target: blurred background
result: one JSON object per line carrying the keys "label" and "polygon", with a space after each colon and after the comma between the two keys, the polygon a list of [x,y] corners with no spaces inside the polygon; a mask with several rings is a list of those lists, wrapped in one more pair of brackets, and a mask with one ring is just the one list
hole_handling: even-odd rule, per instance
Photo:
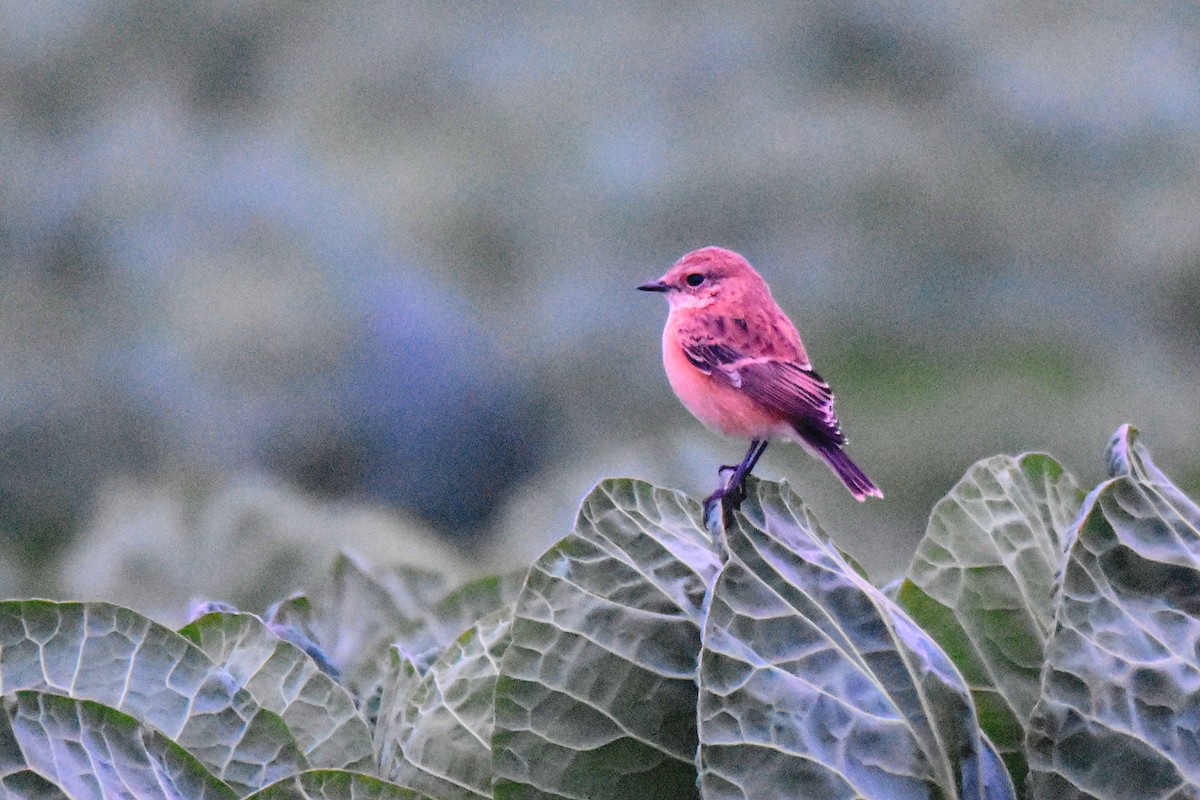
{"label": "blurred background", "polygon": [[568,530],[581,497],[602,476],[633,475],[703,496],[715,487],[716,465],[740,459],[744,445],[711,436],[676,403],[660,368],[661,299],[632,290],[693,248],[716,243],[746,253],[798,325],[818,368],[833,385],[853,456],[885,490],[887,500],[860,505],[797,447],[772,447],[758,473],[791,480],[840,543],[882,580],[904,568],[934,504],[975,460],[998,452],[1051,451],[1087,486],[1101,479],[1106,438],[1124,421],[1139,425],[1163,467],[1192,493],[1200,488],[1200,10],[1192,3],[698,2],[682,13],[676,3],[188,2],[181,0],[0,0],[0,593],[115,599],[152,612],[202,594],[254,607],[278,597],[344,547],[470,573],[526,564]]}

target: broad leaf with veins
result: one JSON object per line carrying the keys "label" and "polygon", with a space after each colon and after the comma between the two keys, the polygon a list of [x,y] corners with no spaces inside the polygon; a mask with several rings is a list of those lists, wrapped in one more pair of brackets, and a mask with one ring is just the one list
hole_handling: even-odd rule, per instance
{"label": "broad leaf with veins", "polygon": [[0,741],[3,745],[3,756],[0,760],[0,796],[32,800],[36,798],[91,798],[126,797],[141,800],[176,800],[183,797],[198,800],[233,800],[239,795],[205,768],[197,759],[158,730],[106,705],[56,694],[24,690],[4,695],[0,703]]}
{"label": "broad leaf with veins", "polygon": [[248,796],[244,800],[435,800],[375,777],[359,773],[340,770],[310,770],[274,783]]}
{"label": "broad leaf with veins", "polygon": [[1032,798],[1176,798],[1200,796],[1200,509],[1153,464],[1135,429],[1124,425],[1114,437],[1109,450],[1110,479],[1088,494],[1082,515],[1068,536],[1070,545],[1042,678],[1042,693],[1031,717],[1028,741]]}
{"label": "broad leaf with veins", "polygon": [[748,496],[727,532],[728,557],[713,587],[699,670],[700,781],[704,800],[743,800],[791,797],[907,799],[911,798],[1012,798],[1012,785],[995,750],[978,729],[968,687],[945,654],[900,608],[862,577],[828,540],[797,496],[784,485],[751,480]]}
{"label": "broad leaf with veins", "polygon": [[1052,630],[1057,577],[1063,567],[1065,538],[1084,498],[1073,478],[1046,454],[1026,454],[1018,457],[996,456],[978,462],[934,509],[927,529],[896,597],[901,605],[946,650],[970,686],[982,727],[1001,752],[1020,795],[1028,772],[1024,748],[1025,726],[1039,696],[1044,649]]}
{"label": "broad leaf with veins", "polygon": [[278,637],[255,615],[237,613],[209,613],[185,626],[179,633],[192,641],[233,676],[238,685],[246,689],[262,707],[280,715],[310,763],[318,767],[361,767],[370,763],[372,754],[370,729],[355,707],[353,696],[319,669],[317,664],[297,646]]}
{"label": "broad leaf with veins", "polygon": [[161,731],[195,756],[225,782],[237,788],[251,789],[309,766],[286,724],[275,714],[262,708],[239,683],[188,639],[128,609],[104,603],[62,603],[28,600],[0,602],[0,695],[26,689],[62,694],[107,705]]}
{"label": "broad leaf with veins", "polygon": [[575,798],[593,800],[636,798],[697,798],[694,761],[697,744],[695,675],[706,588],[720,565],[701,523],[700,505],[683,495],[634,480],[605,480],[584,500],[574,532],[545,553],[532,568],[516,604],[509,645],[504,653],[495,694],[495,730],[492,738],[495,775],[495,798]]}
{"label": "broad leaf with veins", "polygon": [[423,791],[442,800],[472,800],[491,797],[493,710],[494,691],[501,658],[509,642],[511,609],[502,609],[479,620],[448,647],[422,676],[413,676],[404,663],[397,663],[393,678],[401,689],[392,694],[387,683],[376,733],[381,739],[380,766],[383,776],[410,789]]}

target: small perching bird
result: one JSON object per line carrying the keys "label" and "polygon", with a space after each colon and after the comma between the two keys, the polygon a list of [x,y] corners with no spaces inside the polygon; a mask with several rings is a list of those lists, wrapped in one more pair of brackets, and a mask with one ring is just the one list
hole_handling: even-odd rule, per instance
{"label": "small perching bird", "polygon": [[744,461],[732,469],[732,475],[705,502],[706,507],[729,496],[735,508],[745,492],[742,483],[773,439],[796,441],[827,464],[857,500],[884,495],[843,450],[846,442],[835,415],[830,386],[814,371],[795,326],[775,302],[765,281],[742,255],[712,245],[686,254],[658,280],[638,286],[639,290],[666,293],[670,311],[663,334],[663,362],[669,382],[684,406],[712,431],[751,441]]}

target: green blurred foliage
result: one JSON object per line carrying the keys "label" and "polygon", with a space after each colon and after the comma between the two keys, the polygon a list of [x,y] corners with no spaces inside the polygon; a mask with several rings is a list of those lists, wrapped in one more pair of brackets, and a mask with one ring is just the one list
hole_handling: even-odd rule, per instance
{"label": "green blurred foliage", "polygon": [[[355,2],[156,3],[137,0],[0,4],[0,467],[0,528],[23,543],[28,565],[55,560],[72,532],[95,529],[109,493],[140,484],[151,509],[171,476],[220,459],[222,442],[277,443],[271,424],[261,440],[222,420],[248,408],[317,429],[325,418],[262,388],[310,384],[343,364],[360,319],[341,300],[360,269],[376,268],[410,285],[446,287],[464,317],[478,322],[502,374],[527,387],[538,411],[524,427],[544,466],[496,491],[488,532],[511,563],[526,561],[569,528],[576,500],[599,475],[622,471],[704,495],[742,445],[713,440],[673,400],[656,353],[663,308],[631,290],[689,249],[714,242],[746,252],[797,322],[818,368],[832,383],[854,456],[885,490],[887,500],[859,508],[797,450],[771,448],[761,471],[791,477],[877,573],[911,553],[930,508],[970,463],[987,453],[1049,449],[1071,466],[1089,463],[1094,441],[1124,421],[1175,432],[1158,446],[1188,488],[1200,486],[1199,226],[1200,17],[1185,6],[1108,2],[1081,7],[935,3],[701,3],[682,15],[672,3],[617,2],[596,6]],[[220,194],[194,215],[194,187],[230,172],[298,215],[290,223],[249,216],[233,230],[212,220],[243,215]],[[181,352],[230,394],[202,424],[161,379],[163,353]],[[469,352],[479,341],[448,322],[449,352]],[[56,589],[50,576],[23,572],[4,586]],[[437,420],[437,402],[413,412]]]}

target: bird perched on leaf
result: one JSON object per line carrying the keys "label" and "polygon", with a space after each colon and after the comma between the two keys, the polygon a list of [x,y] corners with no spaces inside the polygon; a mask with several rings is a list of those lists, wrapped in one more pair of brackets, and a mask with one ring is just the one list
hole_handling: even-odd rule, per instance
{"label": "bird perched on leaf", "polygon": [[766,282],[741,254],[712,245],[684,255],[658,280],[636,287],[643,291],[666,293],[670,311],[663,334],[663,362],[670,385],[685,407],[708,428],[729,436],[750,440],[749,450],[740,465],[721,468],[732,473],[705,502],[706,513],[715,502],[728,499],[735,508],[744,496],[744,481],[772,439],[796,441],[827,464],[857,500],[884,495],[843,450],[847,442],[833,410],[833,395],[828,384],[814,371],[795,326],[776,303]]}

